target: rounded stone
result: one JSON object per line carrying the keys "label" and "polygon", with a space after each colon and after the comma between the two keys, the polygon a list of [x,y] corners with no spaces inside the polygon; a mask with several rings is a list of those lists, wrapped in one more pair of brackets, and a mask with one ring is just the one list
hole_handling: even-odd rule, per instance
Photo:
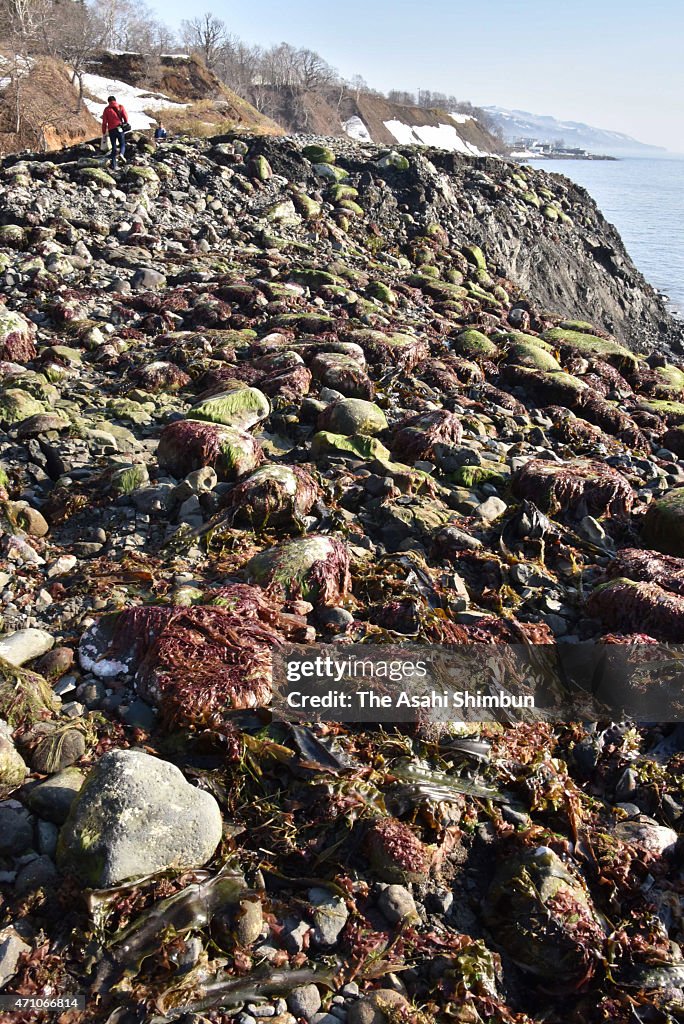
{"label": "rounded stone", "polygon": [[213,854],[222,837],[222,822],[219,807],[213,796],[190,785],[176,766],[137,750],[119,750],[106,753],[92,770],[73,804],[68,818],[61,832],[58,847],[58,863],[61,869],[78,877],[87,885],[98,888],[113,886],[125,881],[170,868],[187,869],[204,865]]}
{"label": "rounded stone", "polygon": [[348,1024],[387,1024],[399,1013],[408,1011],[409,1005],[405,997],[400,993],[391,989],[377,989],[350,1006],[348,1016]]}

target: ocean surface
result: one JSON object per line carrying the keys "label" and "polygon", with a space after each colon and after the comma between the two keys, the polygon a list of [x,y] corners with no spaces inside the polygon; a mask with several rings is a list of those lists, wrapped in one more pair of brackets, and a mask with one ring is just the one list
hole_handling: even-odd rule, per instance
{"label": "ocean surface", "polygon": [[668,159],[630,158],[613,161],[538,160],[529,163],[543,170],[563,174],[585,188],[594,199],[608,221],[617,228],[635,264],[654,287],[668,296],[674,311],[684,317],[684,157]]}

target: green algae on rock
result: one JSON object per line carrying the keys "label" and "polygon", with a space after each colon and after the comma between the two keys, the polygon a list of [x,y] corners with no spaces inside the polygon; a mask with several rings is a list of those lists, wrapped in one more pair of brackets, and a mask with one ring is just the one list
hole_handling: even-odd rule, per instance
{"label": "green algae on rock", "polygon": [[263,586],[280,588],[288,597],[300,597],[321,606],[334,604],[347,594],[351,585],[349,569],[350,558],[347,546],[335,537],[312,534],[304,538],[285,541],[252,557],[245,567],[249,577]]}
{"label": "green algae on rock", "polygon": [[39,674],[13,665],[0,657],[0,718],[4,720],[14,729],[20,726],[26,728],[51,715],[57,711],[59,703],[47,681]]}
{"label": "green algae on rock", "polygon": [[617,342],[580,331],[570,330],[563,328],[553,328],[542,333],[542,339],[557,345],[566,345],[576,349],[584,355],[600,356],[619,370],[636,371],[639,365],[639,361],[635,354]]}
{"label": "green algae on rock", "polygon": [[190,408],[188,415],[189,419],[199,420],[247,430],[268,417],[271,411],[269,402],[265,395],[254,387],[244,387],[221,392],[205,399]]}
{"label": "green algae on rock", "polygon": [[376,458],[385,459],[389,458],[390,452],[377,438],[359,434],[349,435],[337,434],[326,431],[318,431],[312,439],[310,453],[312,460],[317,461],[328,456],[354,456],[358,458],[367,460]]}
{"label": "green algae on rock", "polygon": [[458,333],[454,339],[453,344],[454,351],[468,359],[494,359],[500,354],[497,346],[488,336],[473,328],[469,328]]}
{"label": "green algae on rock", "polygon": [[359,434],[372,436],[382,432],[388,426],[385,414],[376,404],[361,399],[347,398],[333,403],[324,409],[318,419],[318,430],[349,436]]}

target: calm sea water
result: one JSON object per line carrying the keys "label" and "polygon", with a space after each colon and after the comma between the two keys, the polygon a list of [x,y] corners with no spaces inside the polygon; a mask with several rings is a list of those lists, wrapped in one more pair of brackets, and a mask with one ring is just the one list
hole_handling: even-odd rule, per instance
{"label": "calm sea water", "polygon": [[588,161],[554,160],[534,161],[533,165],[547,171],[561,173],[588,190],[605,216],[618,230],[634,262],[651,284],[669,297],[671,305],[684,317],[684,158],[662,159],[633,158],[616,161]]}

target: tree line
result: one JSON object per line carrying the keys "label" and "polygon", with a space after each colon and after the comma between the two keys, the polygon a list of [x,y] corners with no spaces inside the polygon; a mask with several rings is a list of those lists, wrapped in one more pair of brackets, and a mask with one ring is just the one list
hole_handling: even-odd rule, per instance
{"label": "tree line", "polygon": [[341,112],[346,101],[370,94],[396,102],[474,114],[491,132],[497,129],[486,113],[447,94],[422,89],[416,94],[395,89],[385,94],[371,88],[360,74],[345,80],[318,52],[284,42],[268,48],[250,45],[231,33],[226,23],[209,12],[184,21],[176,34],[143,3],[135,0],[15,0],[0,0],[0,78],[9,79],[16,98],[17,118],[13,130],[19,131],[21,84],[26,75],[27,61],[36,56],[56,57],[67,63],[78,91],[78,110],[82,104],[84,89],[83,76],[90,62],[104,50],[143,53],[154,57],[179,51],[196,55],[227,86],[261,112],[293,130],[306,131],[317,100]]}

